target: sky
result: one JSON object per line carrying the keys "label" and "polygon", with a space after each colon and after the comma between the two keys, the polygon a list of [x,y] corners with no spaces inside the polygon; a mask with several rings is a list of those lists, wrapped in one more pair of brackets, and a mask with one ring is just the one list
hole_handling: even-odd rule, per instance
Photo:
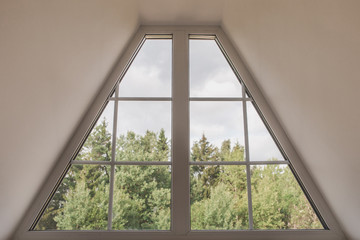
{"label": "sky", "polygon": [[[119,97],[171,97],[171,90],[172,40],[146,40],[121,82],[119,88]],[[242,87],[222,53],[214,40],[195,40],[190,40],[190,97],[242,97]],[[204,133],[209,142],[220,148],[222,141],[230,139],[232,144],[239,143],[245,146],[243,111],[242,102],[216,101],[190,101],[190,144],[199,140]],[[117,136],[130,131],[143,135],[147,129],[158,133],[162,127],[165,131],[166,135],[171,140],[171,101],[120,101],[118,108]],[[264,161],[272,158],[283,159],[278,149],[260,118],[251,103],[247,101],[247,106],[249,141],[249,155],[251,161]],[[100,119],[106,118],[109,123],[108,129],[112,134],[113,102],[109,102]]]}

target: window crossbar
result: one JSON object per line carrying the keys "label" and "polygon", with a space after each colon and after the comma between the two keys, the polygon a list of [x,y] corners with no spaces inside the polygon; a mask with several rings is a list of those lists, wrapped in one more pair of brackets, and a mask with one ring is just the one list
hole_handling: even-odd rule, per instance
{"label": "window crossbar", "polygon": [[290,163],[286,160],[281,160],[283,161],[218,161],[220,162],[214,161],[203,161],[195,162],[193,161],[188,164],[192,165],[259,165],[278,164],[284,164],[288,165]]}
{"label": "window crossbar", "polygon": [[97,165],[170,165],[173,163],[170,161],[161,161],[163,162],[157,161],[115,161],[117,162],[109,161],[81,161],[75,160],[71,162],[74,164]]}

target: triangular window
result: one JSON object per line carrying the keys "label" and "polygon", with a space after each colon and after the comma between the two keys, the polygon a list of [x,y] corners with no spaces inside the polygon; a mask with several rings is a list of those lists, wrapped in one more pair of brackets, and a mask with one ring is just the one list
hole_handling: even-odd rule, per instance
{"label": "triangular window", "polygon": [[241,232],[232,230],[258,230],[309,229],[323,230],[328,228],[301,180],[289,157],[253,97],[255,87],[249,88],[235,67],[240,64],[231,61],[218,37],[213,34],[196,35],[191,32],[177,30],[173,32],[162,31],[157,35],[147,35],[141,32],[136,36],[139,43],[130,55],[125,54],[131,61],[119,61],[122,69],[109,77],[110,87],[105,87],[107,96],[102,99],[102,108],[88,113],[94,120],[88,131],[78,130],[83,136],[71,159],[64,160],[61,176],[47,199],[38,199],[44,203],[29,231],[40,233],[44,230],[96,230],[106,235],[116,233],[125,238],[133,235],[137,238],[168,237],[191,235],[194,239],[207,237],[198,230],[210,231],[236,238]]}

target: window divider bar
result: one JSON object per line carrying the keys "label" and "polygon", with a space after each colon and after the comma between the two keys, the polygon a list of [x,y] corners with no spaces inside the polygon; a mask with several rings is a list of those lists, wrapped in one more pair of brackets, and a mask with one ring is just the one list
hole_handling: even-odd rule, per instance
{"label": "window divider bar", "polygon": [[172,165],[172,162],[168,161],[117,161],[113,162],[109,161],[73,161],[72,164],[93,165],[112,165],[116,166],[125,165]]}
{"label": "window divider bar", "polygon": [[170,161],[118,161],[112,164],[116,165],[172,165],[172,162]]}
{"label": "window divider bar", "polygon": [[172,39],[172,34],[146,34],[145,37],[147,39],[156,39],[160,40],[167,39]]}
{"label": "window divider bar", "polygon": [[190,97],[189,100],[192,101],[252,101],[252,99],[250,98],[246,98],[240,97],[242,98],[234,97]]}
{"label": "window divider bar", "polygon": [[[123,165],[172,165],[172,161],[117,161],[113,162],[109,161],[84,161],[74,160],[71,164],[78,165],[112,165],[116,166]],[[248,161],[250,162],[242,161],[217,161],[219,162],[213,161],[212,162],[208,161],[195,162],[193,161],[189,162],[190,165],[251,165],[261,165],[282,164],[287,165],[290,163],[286,160],[280,160],[278,161]]]}
{"label": "window divider bar", "polygon": [[189,37],[189,39],[207,40],[214,40],[216,39],[216,35],[212,34],[190,34]]}
{"label": "window divider bar", "polygon": [[72,163],[74,165],[81,165],[79,164],[84,165],[112,165],[111,161],[87,161],[73,160]]}
{"label": "window divider bar", "polygon": [[170,101],[173,99],[170,97],[113,97],[108,100],[117,101]]}
{"label": "window divider bar", "polygon": [[188,36],[185,31],[175,31],[173,35],[173,65],[172,100],[172,155],[173,159],[172,170],[172,198],[171,231],[176,235],[180,235],[184,236],[190,232],[190,184],[189,161],[190,154],[189,119],[189,51],[188,47],[189,43]]}
{"label": "window divider bar", "polygon": [[110,181],[109,198],[108,215],[108,230],[112,230],[112,225],[113,201],[114,183],[115,166],[113,165],[111,165]]}
{"label": "window divider bar", "polygon": [[[251,185],[251,178],[250,165],[248,164],[247,163],[246,167],[247,185],[248,201],[248,205],[249,225],[249,229],[252,230],[253,228],[253,219],[252,204]],[[247,115],[246,102],[244,101],[242,102],[243,106],[243,115],[245,144],[245,162],[250,163],[249,145],[248,136],[248,132]],[[244,87],[243,85],[242,92],[243,98],[245,95],[245,85]]]}
{"label": "window divider bar", "polygon": [[282,161],[254,161],[250,162],[244,161],[226,161],[228,162],[221,161],[217,162],[215,161],[211,162],[207,161],[195,162],[193,161],[188,164],[193,165],[251,165],[264,165],[277,164],[281,164],[288,165],[289,163],[290,162],[284,160]]}
{"label": "window divider bar", "polygon": [[[115,162],[116,152],[116,145],[117,127],[118,103],[119,102],[115,101],[114,106],[113,127],[111,157],[111,170],[110,177],[109,196],[108,217],[108,230],[112,230],[112,223],[113,203],[114,182],[115,178],[114,176],[115,174],[115,167],[113,163]],[[115,97],[118,97],[118,92],[119,87],[117,86],[115,90]]]}

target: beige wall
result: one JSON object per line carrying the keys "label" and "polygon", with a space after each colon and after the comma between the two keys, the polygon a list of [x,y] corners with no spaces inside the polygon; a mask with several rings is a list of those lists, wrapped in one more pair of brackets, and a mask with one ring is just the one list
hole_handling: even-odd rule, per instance
{"label": "beige wall", "polygon": [[221,24],[238,49],[305,163],[347,234],[353,239],[360,239],[360,190],[358,186],[360,166],[358,150],[360,139],[358,96],[360,72],[359,64],[360,60],[360,1],[308,0],[295,0],[187,1],[109,1],[60,1],[50,0],[19,1],[1,0],[0,5],[0,107],[1,111],[0,126],[0,239],[5,239],[16,227],[69,138],[81,117],[139,24]]}

